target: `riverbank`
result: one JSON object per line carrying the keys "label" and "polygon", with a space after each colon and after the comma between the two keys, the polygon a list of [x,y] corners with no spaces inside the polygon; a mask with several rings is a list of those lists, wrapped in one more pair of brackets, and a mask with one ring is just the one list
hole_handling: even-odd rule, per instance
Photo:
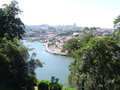
{"label": "riverbank", "polygon": [[45,45],[45,50],[50,53],[57,55],[66,56],[66,53],[62,53],[60,49],[58,50],[57,48],[53,47],[48,47],[48,43],[46,41],[46,43],[38,41],[34,41],[26,40],[21,40],[23,41],[30,42],[34,42],[43,43],[44,47]]}
{"label": "riverbank", "polygon": [[[56,49],[51,47],[48,47],[48,43],[44,43],[45,48],[47,52],[57,55],[66,56],[66,53],[63,53]],[[50,50],[50,48],[51,48],[51,49]]]}
{"label": "riverbank", "polygon": [[48,52],[46,52],[45,47],[43,44],[45,43],[32,42],[28,42],[24,41],[23,43],[26,47],[30,48],[34,48],[33,50],[29,51],[30,57],[34,52],[36,53],[36,57],[35,58],[40,60],[41,62],[45,63],[43,67],[41,69],[40,67],[35,70],[37,79],[40,80],[50,80],[51,78],[51,76],[56,76],[54,77],[59,78],[59,83],[67,83],[68,81],[68,79],[67,78],[70,73],[68,66],[71,65],[69,64],[75,60],[73,58],[64,56],[51,54]]}

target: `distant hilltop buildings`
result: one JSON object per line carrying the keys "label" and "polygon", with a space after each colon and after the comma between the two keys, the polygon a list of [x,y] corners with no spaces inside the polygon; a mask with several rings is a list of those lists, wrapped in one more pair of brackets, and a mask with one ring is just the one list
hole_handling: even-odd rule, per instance
{"label": "distant hilltop buildings", "polygon": [[78,26],[74,23],[73,25],[69,25],[63,26],[65,25],[61,26],[62,25],[55,26],[51,26],[47,24],[37,25],[25,25],[26,31],[27,29],[32,30],[57,30],[55,31],[60,30],[64,31],[65,29],[65,31],[72,30],[73,31],[78,30],[82,30],[86,28],[89,28],[87,29],[92,28],[96,28],[98,30],[102,30],[106,31],[104,30],[108,31],[112,31],[112,29],[105,28],[97,27],[84,27]]}
{"label": "distant hilltop buildings", "polygon": [[96,27],[82,27],[75,25],[77,24],[62,26],[52,26],[45,24],[42,25],[35,25],[25,26],[27,27],[25,29],[26,33],[24,37],[25,40],[33,41],[37,41],[44,42],[46,47],[46,50],[53,53],[58,54],[65,55],[65,53],[61,52],[62,50],[63,45],[67,42],[66,41],[72,38],[80,38],[87,34],[90,34],[94,36],[94,37],[98,37],[102,38],[100,37],[111,35],[111,33],[115,30],[111,29]]}
{"label": "distant hilltop buildings", "polygon": [[90,32],[92,32],[94,36],[103,36],[108,35],[114,31],[113,29],[104,28],[96,27],[85,27],[77,26],[76,24],[63,26],[58,25],[60,26],[51,26],[47,24],[44,24],[40,25],[29,25],[31,26],[26,25],[25,28],[26,33],[24,37],[24,39],[27,38],[25,39],[36,40],[49,40],[47,39],[51,40],[59,36],[60,37],[65,36],[65,37],[67,36],[72,37],[70,36],[74,37],[78,37],[77,36],[79,37],[84,35]]}

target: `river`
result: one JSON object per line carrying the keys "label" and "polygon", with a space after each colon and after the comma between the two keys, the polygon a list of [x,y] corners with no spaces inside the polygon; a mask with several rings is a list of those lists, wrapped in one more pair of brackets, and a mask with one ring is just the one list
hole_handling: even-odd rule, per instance
{"label": "river", "polygon": [[37,68],[35,72],[36,72],[36,76],[38,79],[39,80],[51,80],[51,76],[56,76],[54,77],[59,78],[59,82],[62,83],[67,83],[68,81],[68,79],[67,78],[70,73],[68,66],[69,66],[69,65],[73,60],[72,58],[64,56],[56,55],[46,52],[45,48],[43,44],[44,43],[32,42],[28,42],[24,41],[24,45],[30,48],[35,48],[31,51],[28,52],[31,54],[33,52],[37,53],[36,58],[45,63],[42,68]]}

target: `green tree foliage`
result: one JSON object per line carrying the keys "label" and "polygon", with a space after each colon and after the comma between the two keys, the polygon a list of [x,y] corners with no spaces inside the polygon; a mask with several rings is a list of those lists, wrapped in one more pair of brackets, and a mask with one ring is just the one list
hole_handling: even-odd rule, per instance
{"label": "green tree foliage", "polygon": [[[42,63],[37,60],[33,58],[30,58],[30,60],[29,60],[29,56],[27,48],[22,45],[18,44],[19,43],[14,41],[14,42],[9,40],[3,39],[1,44],[0,45],[0,87],[14,87],[19,88],[24,86],[28,86],[30,83],[34,83],[35,78],[32,79],[32,75],[34,78],[35,74],[35,68],[43,66],[42,65]],[[31,82],[29,81],[31,78]]]}
{"label": "green tree foliage", "polygon": [[91,30],[87,27],[85,27],[84,30]]}
{"label": "green tree foliage", "polygon": [[120,14],[119,17],[118,15],[114,21],[114,25],[115,25],[120,22]]}
{"label": "green tree foliage", "polygon": [[79,48],[78,41],[78,39],[74,38],[70,39],[69,39],[63,47],[63,51],[67,51],[68,53],[68,55],[74,55],[74,51]]}
{"label": "green tree foliage", "polygon": [[38,90],[62,90],[62,86],[57,82],[59,81],[56,81],[57,77],[55,80],[55,77],[52,77],[51,82],[49,81],[44,80],[40,80],[38,83]]}
{"label": "green tree foliage", "polygon": [[120,14],[119,17],[118,15],[114,21],[114,36],[118,41],[119,43],[120,41]]}
{"label": "green tree foliage", "polygon": [[93,35],[93,32],[97,30],[97,28],[95,27],[88,27],[90,28],[86,27],[85,27],[82,33],[84,36],[89,35],[89,34]]}
{"label": "green tree foliage", "polygon": [[96,28],[95,27],[91,27],[90,30],[96,30]]}
{"label": "green tree foliage", "polygon": [[38,90],[49,90],[49,87],[50,81],[42,80],[40,80],[38,84]]}
{"label": "green tree foliage", "polygon": [[4,3],[3,8],[0,9],[0,38],[5,37],[9,40],[13,40],[16,36],[18,39],[21,39],[23,34],[25,33],[24,28],[25,28],[23,23],[18,16],[19,12],[20,14],[21,12],[17,4],[19,4],[15,1],[10,1],[12,2],[8,5],[9,4],[5,4]]}
{"label": "green tree foliage", "polygon": [[69,39],[65,44],[64,46],[63,44],[63,50],[66,51],[67,51],[68,55],[75,57],[76,56],[76,52],[75,54],[76,50],[78,50],[80,48],[85,46],[86,44],[87,46],[88,41],[94,37],[90,34],[84,36],[80,39],[76,38]]}
{"label": "green tree foliage", "polygon": [[37,67],[43,67],[42,63],[43,65],[43,63],[40,62],[39,59],[35,59],[36,53],[33,53],[31,57],[30,56],[30,61],[26,63],[28,63],[28,73],[32,75],[35,75],[35,72],[34,72]]}
{"label": "green tree foliage", "polygon": [[[59,36],[69,36],[73,35],[73,34],[75,31],[65,31],[67,32],[63,32],[59,34],[57,35]],[[79,32],[79,30],[75,30],[77,31],[75,32]]]}
{"label": "green tree foliage", "polygon": [[78,90],[119,90],[120,88],[120,70],[119,72],[120,64],[120,58],[119,60],[120,54],[120,47],[119,45],[114,38],[110,37],[107,37],[103,38],[95,38],[91,39],[86,43],[82,45],[84,46],[76,50],[76,59],[72,64],[71,62],[70,68],[71,74],[69,76],[69,83]]}
{"label": "green tree foliage", "polygon": [[[24,33],[24,25],[18,17],[18,15],[20,12],[19,7],[18,9],[17,3],[16,1],[12,1],[9,5],[4,5],[4,8],[0,9],[0,89],[3,88],[12,88],[16,90],[22,90],[22,88],[30,88],[27,90],[33,90],[33,86],[36,82],[37,80],[35,76],[35,68],[40,67],[42,67],[42,63],[37,59],[35,59],[35,54],[34,54],[30,57],[29,53],[28,52],[28,48],[27,48],[19,41],[18,40],[22,38],[22,36]],[[15,40],[15,37],[19,37],[17,38]]]}

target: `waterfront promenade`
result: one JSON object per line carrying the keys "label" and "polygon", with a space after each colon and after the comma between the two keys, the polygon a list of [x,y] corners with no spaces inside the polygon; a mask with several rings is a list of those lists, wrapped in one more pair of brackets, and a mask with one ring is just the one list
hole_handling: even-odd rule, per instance
{"label": "waterfront promenade", "polygon": [[58,55],[66,56],[66,53],[62,53],[61,50],[56,49],[58,48],[52,47],[48,47],[48,43],[44,43],[45,48],[47,52]]}

